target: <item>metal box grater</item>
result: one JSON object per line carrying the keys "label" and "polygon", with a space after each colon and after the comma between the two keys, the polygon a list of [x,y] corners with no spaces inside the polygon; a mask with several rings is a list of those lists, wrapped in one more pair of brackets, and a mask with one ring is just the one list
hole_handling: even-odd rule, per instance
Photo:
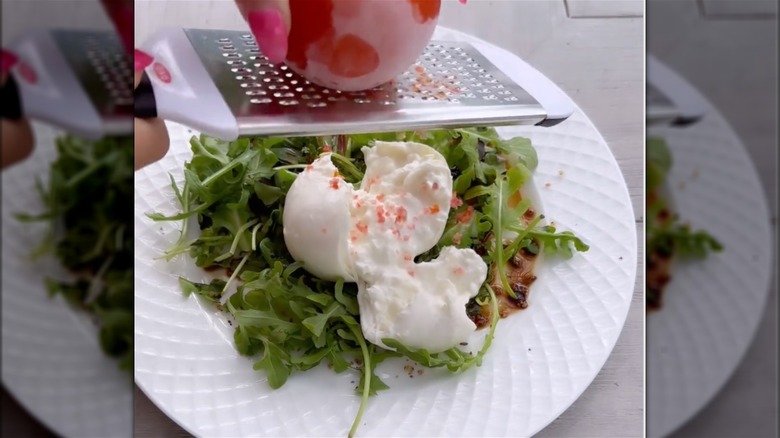
{"label": "metal box grater", "polygon": [[11,48],[19,56],[21,63],[12,71],[19,88],[21,104],[25,116],[51,123],[74,134],[94,139],[109,135],[131,135],[133,128],[132,98],[133,74],[130,57],[115,32],[92,30],[35,30],[21,35],[13,41]]}
{"label": "metal box grater", "polygon": [[[536,97],[514,82],[470,44],[432,40],[414,65],[393,81],[366,91],[346,92],[325,88],[309,82],[286,66],[271,64],[261,52],[252,35],[241,31],[188,29],[170,29],[157,34],[144,47],[156,60],[147,70],[145,96],[136,93],[136,109],[143,115],[155,115],[191,126],[200,131],[226,140],[249,135],[325,135],[473,126],[550,123],[565,119],[572,111],[553,118]],[[541,84],[563,94],[551,84]]]}
{"label": "metal box grater", "polygon": [[646,75],[647,79],[646,92],[646,120],[648,125],[664,125],[683,126],[694,123],[703,117],[707,106],[702,97],[683,81],[681,77],[669,69],[648,53],[646,65],[647,69]]}

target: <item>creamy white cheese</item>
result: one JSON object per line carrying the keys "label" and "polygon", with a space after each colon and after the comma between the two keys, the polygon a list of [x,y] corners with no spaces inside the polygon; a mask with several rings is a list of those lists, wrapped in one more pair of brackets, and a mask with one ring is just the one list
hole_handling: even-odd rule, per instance
{"label": "creamy white cheese", "polygon": [[324,279],[342,278],[358,283],[362,330],[367,341],[386,347],[381,339],[392,338],[411,348],[424,348],[432,352],[448,349],[466,340],[476,327],[466,314],[465,306],[470,298],[476,295],[487,274],[487,268],[479,255],[470,249],[444,248],[437,259],[426,263],[415,263],[413,258],[434,247],[444,231],[452,197],[452,177],[444,156],[424,144],[397,142],[377,142],[373,147],[363,149],[367,168],[360,189],[354,189],[340,178],[328,155],[322,156],[298,176],[287,195],[283,219],[285,241],[292,256],[303,263],[306,270]]}
{"label": "creamy white cheese", "polygon": [[330,156],[326,155],[313,163],[298,175],[287,194],[283,216],[283,232],[286,245],[291,255],[297,260],[303,262],[306,270],[319,277],[328,280],[335,280],[340,277],[347,281],[355,281],[353,264],[349,256],[349,231],[352,225],[350,214],[350,206],[352,191],[351,186],[338,176],[337,169],[330,160]]}

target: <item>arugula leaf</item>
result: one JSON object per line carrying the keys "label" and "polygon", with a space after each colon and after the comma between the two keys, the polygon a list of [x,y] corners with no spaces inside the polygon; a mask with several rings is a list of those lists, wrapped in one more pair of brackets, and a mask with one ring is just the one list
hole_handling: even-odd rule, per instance
{"label": "arugula leaf", "polygon": [[258,370],[264,370],[268,380],[269,386],[273,389],[277,389],[285,384],[292,371],[292,366],[288,363],[289,355],[286,351],[267,339],[263,339],[263,343],[264,347],[263,356],[260,361],[255,362],[253,369]]}
{"label": "arugula leaf", "polygon": [[658,189],[663,183],[672,165],[672,159],[668,146],[664,140],[659,138],[648,138],[646,142],[646,172],[647,190],[652,191]]}
{"label": "arugula leaf", "polygon": [[48,182],[36,180],[36,187],[45,208],[44,212],[16,214],[17,219],[23,222],[46,221],[47,227],[40,246],[32,250],[32,257],[53,253],[62,265],[78,278],[71,281],[44,280],[50,296],[61,295],[69,304],[95,316],[98,327],[98,339],[103,352],[117,359],[120,369],[133,370],[133,235],[132,231],[134,178],[133,136],[107,138],[97,141],[90,141],[64,135],[56,140],[57,157],[50,166]]}
{"label": "arugula leaf", "polygon": [[556,233],[556,227],[549,225],[535,229],[529,230],[527,235],[541,242],[544,252],[549,255],[558,254],[567,259],[573,256],[571,248],[572,246],[578,251],[583,252],[588,251],[589,246],[571,232],[567,231]]}

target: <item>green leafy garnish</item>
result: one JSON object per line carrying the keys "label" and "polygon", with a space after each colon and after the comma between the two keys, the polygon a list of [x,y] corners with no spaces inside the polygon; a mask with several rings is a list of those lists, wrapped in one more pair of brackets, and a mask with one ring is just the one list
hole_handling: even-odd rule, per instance
{"label": "green leafy garnish", "polygon": [[[675,256],[701,259],[706,257],[712,252],[722,251],[723,247],[719,241],[705,231],[699,230],[693,230],[689,224],[680,223],[679,218],[670,211],[666,200],[661,193],[669,172],[673,164],[671,153],[665,141],[659,138],[647,138],[647,174],[646,243],[647,265],[649,270],[658,269],[665,269],[666,265],[658,261],[662,259],[670,259]],[[648,284],[647,304],[652,307],[657,307],[660,302],[662,292],[658,284]],[[668,279],[668,272],[662,274]],[[656,275],[648,275],[648,280]]]}
{"label": "green leafy garnish", "polygon": [[21,213],[15,216],[23,222],[47,221],[48,226],[41,245],[32,252],[35,258],[51,252],[64,267],[77,276],[75,281],[45,280],[50,295],[60,295],[70,304],[85,311],[94,317],[99,328],[99,343],[106,354],[119,360],[119,366],[125,370],[131,370],[133,365],[133,233],[132,225],[133,205],[133,138],[109,138],[94,142],[66,136],[56,140],[57,158],[52,164],[47,185],[39,179],[36,184],[46,210],[38,214]]}

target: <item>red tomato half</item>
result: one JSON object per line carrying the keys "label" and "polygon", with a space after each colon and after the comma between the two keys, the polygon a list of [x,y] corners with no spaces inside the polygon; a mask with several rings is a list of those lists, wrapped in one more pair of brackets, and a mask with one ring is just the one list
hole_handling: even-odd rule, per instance
{"label": "red tomato half", "polygon": [[292,22],[290,31],[287,64],[294,70],[313,82],[326,87],[347,91],[365,90],[392,80],[411,65],[421,53],[430,39],[437,23],[442,0],[290,0]]}

